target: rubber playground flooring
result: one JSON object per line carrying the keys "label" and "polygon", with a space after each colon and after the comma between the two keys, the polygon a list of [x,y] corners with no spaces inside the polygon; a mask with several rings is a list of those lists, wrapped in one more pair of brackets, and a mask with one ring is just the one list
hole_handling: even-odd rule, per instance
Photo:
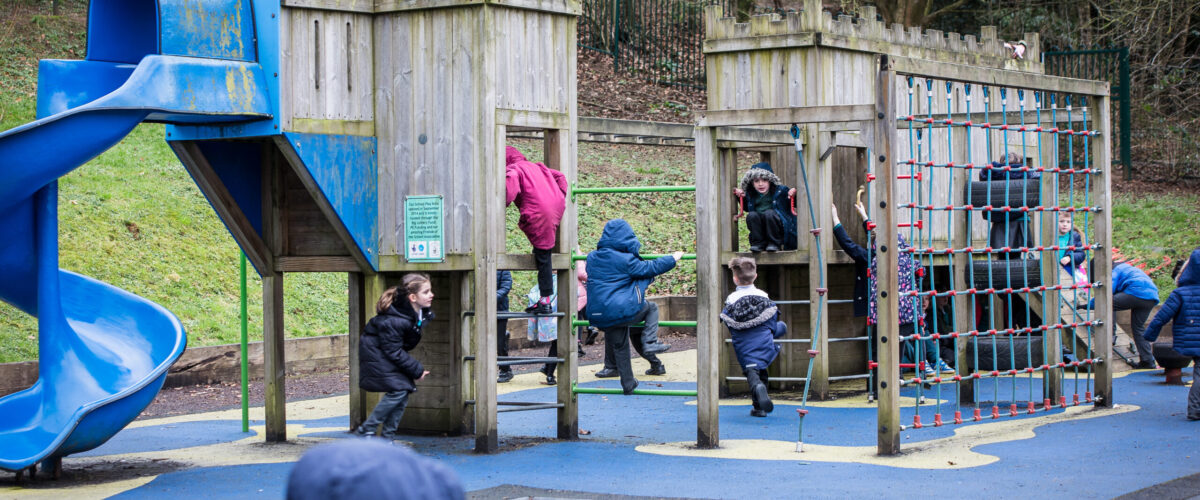
{"label": "rubber playground flooring", "polygon": [[[419,452],[443,461],[457,471],[469,496],[480,498],[545,497],[795,498],[898,497],[981,498],[1007,496],[1034,498],[1112,498],[1200,472],[1200,423],[1184,419],[1186,386],[1165,386],[1155,370],[1127,372],[1114,380],[1116,408],[1098,410],[1086,405],[1025,414],[992,420],[986,407],[983,422],[970,423],[971,408],[962,408],[967,424],[932,427],[938,390],[922,390],[925,402],[919,410],[925,428],[902,431],[902,454],[890,457],[875,456],[875,407],[860,396],[811,403],[804,424],[804,453],[796,453],[798,401],[776,400],[776,410],[766,418],[750,417],[747,398],[721,401],[720,449],[695,450],[696,418],[694,398],[635,396],[579,395],[580,429],[590,433],[572,441],[555,440],[555,414],[551,411],[499,413],[501,452],[488,455],[474,454],[472,437],[404,436],[403,442]],[[251,433],[241,433],[240,409],[136,421],[97,450],[64,458],[62,479],[14,482],[12,474],[0,475],[0,498],[283,498],[291,466],[310,447],[329,440],[348,439],[347,395],[288,403],[288,443],[263,443],[262,408],[251,408]],[[695,351],[663,354],[668,376],[641,378],[643,388],[694,389]],[[530,373],[498,386],[502,401],[553,401],[555,389],[540,384],[541,374]],[[980,382],[980,398],[1003,401],[1028,398],[1030,379],[1016,381]],[[904,388],[902,424],[912,424],[917,388]],[[581,370],[581,385],[617,387],[615,379],[594,379],[595,366]],[[953,419],[953,385],[942,385],[942,418]],[[647,365],[636,359],[633,366],[639,374]]]}

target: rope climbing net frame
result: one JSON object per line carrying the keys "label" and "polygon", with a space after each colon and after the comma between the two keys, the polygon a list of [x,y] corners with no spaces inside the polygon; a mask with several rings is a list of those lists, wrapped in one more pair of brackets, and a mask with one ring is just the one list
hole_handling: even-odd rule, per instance
{"label": "rope climbing net frame", "polygon": [[[899,452],[899,431],[1060,409],[1075,404],[1111,405],[1111,298],[1106,282],[1111,273],[1108,114],[1107,86],[1094,82],[880,55],[874,104],[717,110],[702,114],[696,133],[698,233],[716,232],[723,183],[715,168],[716,138],[723,127],[802,124],[807,146],[825,147],[824,130],[843,130],[856,123],[868,139],[868,247],[879,271],[871,276],[873,300],[878,304],[875,355],[867,364],[878,372],[871,385],[878,391],[878,450],[882,455]],[[720,323],[709,318],[719,311],[720,246],[701,240],[697,246],[699,367],[699,446],[717,446],[717,428],[705,415],[716,415],[716,380],[708,372],[715,365]],[[824,154],[803,152],[797,147],[806,177],[827,175]],[[820,203],[809,208],[813,241],[830,222]],[[1059,241],[1058,217],[1069,216],[1080,235]],[[809,266],[824,266],[820,243],[810,245]],[[1094,257],[1093,279],[1075,269]],[[917,401],[910,409],[900,410],[901,394]],[[902,365],[901,348],[911,346],[912,356]],[[913,272],[902,275],[897,271],[904,260]],[[928,322],[922,302],[931,302]],[[902,366],[914,372],[901,376]]]}

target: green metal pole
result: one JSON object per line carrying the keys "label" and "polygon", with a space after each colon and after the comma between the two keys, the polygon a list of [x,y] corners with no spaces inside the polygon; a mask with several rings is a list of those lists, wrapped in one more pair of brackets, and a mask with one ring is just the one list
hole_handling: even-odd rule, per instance
{"label": "green metal pole", "polygon": [[[658,324],[661,327],[697,327],[697,321],[659,321]],[[586,326],[590,326],[590,322],[582,320],[572,320],[572,327]],[[630,325],[628,326],[639,327],[645,326],[644,322]]]}
{"label": "green metal pole", "polygon": [[[697,396],[697,390],[678,390],[646,389],[636,389],[630,394],[635,395],[658,396],[669,396],[692,397]],[[623,389],[609,388],[589,388],[572,386],[573,393],[578,394],[624,394]]]}
{"label": "green metal pole", "polygon": [[248,315],[247,292],[247,260],[243,251],[240,258],[240,321],[241,325],[240,350],[242,427],[242,432],[249,432],[248,378],[249,373],[248,358]]}

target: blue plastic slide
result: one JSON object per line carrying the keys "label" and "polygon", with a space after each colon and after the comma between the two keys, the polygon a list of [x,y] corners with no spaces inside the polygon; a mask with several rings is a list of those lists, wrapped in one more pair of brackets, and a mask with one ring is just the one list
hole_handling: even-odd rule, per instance
{"label": "blue plastic slide", "polygon": [[0,298],[39,319],[39,379],[33,387],[0,399],[0,469],[16,471],[99,446],[139,415],[161,388],[169,367],[184,350],[186,338],[178,318],[160,306],[116,287],[58,268],[57,179],[115,145],[143,120],[179,124],[225,124],[270,118],[264,73],[256,62],[151,54],[132,64],[92,61],[41,61],[39,80],[38,121],[0,133],[0,269]]}

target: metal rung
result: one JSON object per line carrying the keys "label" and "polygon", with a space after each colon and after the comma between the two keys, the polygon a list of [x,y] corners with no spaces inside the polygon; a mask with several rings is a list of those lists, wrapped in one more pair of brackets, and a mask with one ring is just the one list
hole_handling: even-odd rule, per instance
{"label": "metal rung", "polygon": [[[792,343],[800,344],[804,344],[811,343],[811,339],[775,339],[772,343],[781,344],[794,344]],[[725,339],[725,343],[730,344],[732,343],[732,339]]]}
{"label": "metal rung", "polygon": [[870,338],[866,336],[862,336],[860,337],[834,338],[827,339],[831,343],[836,342],[861,341],[866,341]]}
{"label": "metal rung", "polygon": [[[811,305],[811,300],[781,300],[779,301],[774,301],[775,304],[780,305]],[[824,302],[827,304],[850,304],[855,301],[851,299],[831,299]]]}
{"label": "metal rung", "polygon": [[[768,382],[807,382],[808,378],[798,377],[769,377]],[[726,377],[726,381],[747,381],[746,377],[737,377],[729,376],[731,377]]]}
{"label": "metal rung", "polygon": [[[522,312],[498,312],[496,316],[499,319],[510,319],[533,318],[538,318],[561,317],[565,316],[565,312],[554,312],[546,314],[537,314]],[[465,311],[461,314],[465,316],[474,316],[476,311]]]}
{"label": "metal rung", "polygon": [[[550,357],[530,357],[508,356],[497,356],[497,366],[509,366],[527,364],[564,363],[566,361],[562,358]],[[477,359],[475,355],[463,356],[464,361],[473,361]]]}
{"label": "metal rung", "polygon": [[554,409],[563,408],[564,404],[553,403],[555,404],[543,404],[527,406],[520,406],[501,408],[497,408],[497,413],[505,412],[528,411],[535,410]]}
{"label": "metal rung", "polygon": [[843,376],[828,377],[828,381],[850,380],[857,379],[863,379],[868,378],[872,375],[868,373],[868,374],[847,375]]}

